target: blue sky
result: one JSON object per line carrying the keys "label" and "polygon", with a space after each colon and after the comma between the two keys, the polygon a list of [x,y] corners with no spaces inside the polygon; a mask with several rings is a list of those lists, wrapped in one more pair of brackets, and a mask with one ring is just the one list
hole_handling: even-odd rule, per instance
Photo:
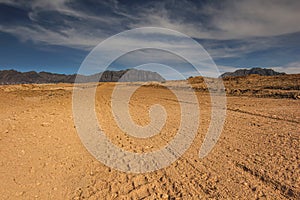
{"label": "blue sky", "polygon": [[[21,71],[45,71],[70,74],[76,73],[84,59],[94,47],[107,38],[123,31],[141,27],[159,27],[172,29],[188,35],[200,43],[210,55],[218,66],[221,72],[228,71],[233,71],[237,68],[266,67],[289,73],[300,73],[300,28],[299,24],[300,18],[300,1],[294,0],[281,1],[275,0],[208,1],[119,1],[115,0],[107,1],[81,1],[59,0],[45,1],[41,0],[31,1],[0,0],[0,70],[7,69],[15,69]],[[115,62],[112,68],[116,70],[131,67],[134,63],[127,61],[131,59],[143,59],[139,56],[144,54],[128,55],[127,59],[123,58]],[[148,51],[151,54],[170,59],[175,59],[166,54]],[[178,66],[183,71],[189,72],[187,65]]]}

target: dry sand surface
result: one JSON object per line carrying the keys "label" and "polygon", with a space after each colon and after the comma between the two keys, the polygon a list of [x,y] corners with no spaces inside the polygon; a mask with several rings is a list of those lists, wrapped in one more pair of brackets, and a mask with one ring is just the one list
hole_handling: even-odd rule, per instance
{"label": "dry sand surface", "polygon": [[[201,109],[200,118],[200,124],[197,135],[193,143],[183,156],[168,167],[154,172],[143,174],[124,173],[108,167],[96,160],[86,149],[81,142],[77,134],[72,115],[72,84],[50,84],[48,85],[26,85],[0,86],[0,154],[1,158],[0,169],[0,178],[1,182],[0,199],[201,199],[300,199],[300,164],[299,160],[300,146],[300,99],[282,98],[281,99],[231,96],[227,97],[227,114],[223,131],[216,145],[207,157],[200,159],[198,153],[209,125],[211,108],[208,94],[204,92],[196,92]],[[155,103],[159,103],[164,106],[168,114],[167,121],[160,134],[147,139],[138,139],[127,135],[120,130],[112,117],[110,105],[111,94],[114,87],[112,83],[99,84],[96,99],[96,110],[99,117],[99,122],[113,143],[129,151],[142,153],[152,151],[164,145],[175,135],[180,123],[180,107],[173,93],[166,89],[159,87],[142,87],[135,92],[130,101],[130,112],[133,119],[137,124],[144,125],[149,124],[148,108]]]}

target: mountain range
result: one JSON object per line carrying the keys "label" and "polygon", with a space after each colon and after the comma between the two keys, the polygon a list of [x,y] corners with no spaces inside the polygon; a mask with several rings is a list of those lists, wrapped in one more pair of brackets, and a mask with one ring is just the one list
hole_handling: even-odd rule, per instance
{"label": "mountain range", "polygon": [[260,68],[252,68],[250,69],[239,69],[233,72],[228,72],[224,73],[219,77],[223,78],[228,77],[241,76],[245,76],[253,74],[257,74],[263,76],[273,76],[278,75],[282,75],[286,74],[284,73],[277,72],[272,69]]}
{"label": "mountain range", "polygon": [[[25,72],[21,72],[14,70],[0,70],[0,84],[21,84],[34,83],[38,84],[43,83],[74,83],[76,77],[77,75],[77,82],[89,82],[92,80],[99,80],[99,82],[115,82],[120,81],[124,82],[131,81],[165,81],[165,79],[155,72],[140,70],[132,69],[128,70],[114,71],[106,71],[99,73],[87,76],[83,75],[78,75],[74,74],[70,75],[61,74],[46,72],[37,72],[33,71]],[[127,74],[125,73],[130,72]]]}
{"label": "mountain range", "polygon": [[[104,71],[104,72],[86,76],[87,75],[79,75],[75,74],[69,75],[61,74],[46,72],[37,72],[33,71],[25,72],[21,72],[14,70],[0,70],[0,85],[7,84],[21,84],[34,83],[38,84],[43,83],[74,83],[76,78],[76,82],[89,82],[92,80],[99,80],[99,82],[115,82],[120,81],[125,82],[144,81],[165,81],[165,79],[156,72],[140,70],[132,69],[126,69],[128,70],[112,71]],[[239,69],[233,72],[228,72],[221,74],[220,78],[241,76],[245,76],[249,75],[254,74],[265,76],[284,75],[284,73],[277,72],[271,69],[261,68],[254,68],[250,69]]]}

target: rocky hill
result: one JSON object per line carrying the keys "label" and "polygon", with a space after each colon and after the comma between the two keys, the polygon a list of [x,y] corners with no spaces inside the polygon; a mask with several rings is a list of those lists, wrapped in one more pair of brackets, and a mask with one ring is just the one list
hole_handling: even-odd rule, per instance
{"label": "rocky hill", "polygon": [[239,69],[233,72],[229,72],[223,73],[220,77],[224,78],[225,77],[241,76],[245,76],[253,74],[257,74],[263,76],[273,76],[278,75],[282,75],[286,74],[284,73],[277,72],[271,69],[261,68],[253,68],[251,69]]}
{"label": "rocky hill", "polygon": [[[45,72],[37,72],[33,71],[27,72],[21,72],[14,70],[0,70],[0,84],[12,84],[41,83],[74,83],[76,76],[76,74],[70,75],[60,74]],[[95,77],[101,77],[99,81],[102,82],[107,82],[128,81],[165,81],[165,79],[155,72],[139,70],[131,69],[133,70],[110,71],[106,71],[102,73],[95,74],[88,76],[78,75],[80,82],[88,82],[91,80],[95,80]],[[126,72],[130,72],[128,75],[124,76]]]}

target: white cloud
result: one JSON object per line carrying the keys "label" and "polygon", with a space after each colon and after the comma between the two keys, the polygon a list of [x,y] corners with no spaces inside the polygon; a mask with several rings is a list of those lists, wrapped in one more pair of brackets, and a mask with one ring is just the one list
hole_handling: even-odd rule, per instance
{"label": "white cloud", "polygon": [[300,72],[300,61],[296,62],[292,62],[282,66],[269,67],[276,71],[280,72],[284,72],[290,74],[299,74]]}
{"label": "white cloud", "polygon": [[257,0],[247,1],[244,0],[240,1],[231,1],[221,10],[212,10],[213,17],[212,24],[216,27],[221,30],[221,36],[224,32],[225,37],[234,38],[241,38],[257,36],[271,36],[284,34],[296,32],[300,31],[299,21],[300,17],[300,1],[295,1],[291,0],[287,1],[273,0],[263,1]]}
{"label": "white cloud", "polygon": [[13,34],[18,37],[21,41],[25,41],[30,40],[37,43],[41,43],[55,45],[65,46],[82,49],[90,50],[92,47],[97,45],[101,41],[100,37],[93,37],[88,35],[88,33],[84,35],[79,34],[76,29],[68,28],[60,32],[47,29],[41,26],[37,25],[30,27],[21,26],[11,27],[5,27],[0,24],[0,31]]}
{"label": "white cloud", "polygon": [[273,36],[297,32],[300,31],[299,21],[300,19],[300,1],[296,1],[290,0],[286,1],[274,0],[267,0],[263,1],[257,0],[242,0],[240,1],[227,1],[219,2],[219,5],[213,4],[215,5],[209,4],[199,9],[185,1],[180,9],[180,11],[186,15],[199,15],[204,14],[207,19],[206,21],[192,20],[188,21],[183,16],[171,17],[173,10],[166,9],[169,2],[161,3],[153,9],[144,8],[140,14],[141,20],[137,23],[132,23],[131,27],[148,26],[155,26],[173,29],[187,34],[192,37],[206,39],[217,39],[221,40],[226,39],[242,39],[252,37],[256,37]]}

